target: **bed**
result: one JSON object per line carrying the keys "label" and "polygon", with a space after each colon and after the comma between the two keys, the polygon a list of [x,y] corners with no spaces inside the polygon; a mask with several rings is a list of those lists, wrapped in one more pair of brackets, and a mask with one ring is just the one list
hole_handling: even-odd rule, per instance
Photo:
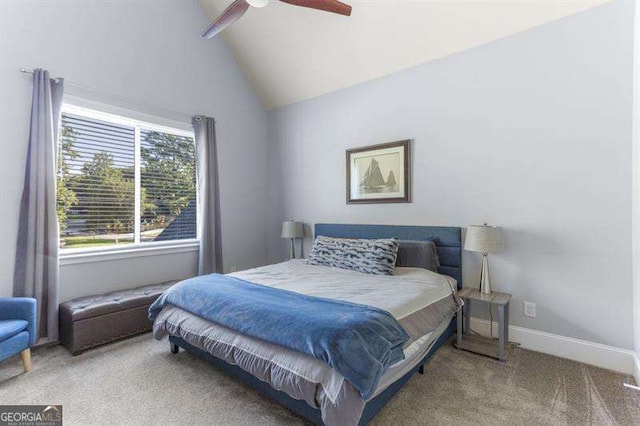
{"label": "bed", "polygon": [[[415,373],[421,370],[424,363],[452,334],[454,329],[454,313],[457,309],[454,291],[461,283],[461,229],[454,227],[324,224],[315,224],[315,236],[367,239],[391,238],[416,241],[433,240],[440,260],[439,274],[412,267],[398,268],[394,276],[376,276],[332,268],[308,265],[302,259],[230,274],[234,278],[267,287],[298,292],[316,298],[329,298],[351,303],[377,307],[393,316],[407,333],[409,338],[402,348],[404,359],[388,366],[365,398],[360,388],[325,362],[301,352],[250,336],[192,313],[198,311],[187,306],[164,305],[154,320],[154,335],[158,340],[168,335],[172,351],[177,352],[180,347],[204,359],[315,424],[338,425],[363,425],[368,423]],[[403,291],[396,290],[399,282]]]}

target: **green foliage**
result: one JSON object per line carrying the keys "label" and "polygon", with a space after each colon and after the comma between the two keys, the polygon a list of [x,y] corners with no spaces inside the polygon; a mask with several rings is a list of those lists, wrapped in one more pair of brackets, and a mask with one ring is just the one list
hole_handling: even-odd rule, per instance
{"label": "green foliage", "polygon": [[57,188],[56,189],[57,209],[60,231],[62,235],[67,227],[67,215],[70,209],[79,202],[74,191],[69,187],[70,175],[70,170],[67,161],[76,159],[79,155],[74,148],[74,133],[72,128],[68,126],[63,126],[60,133],[59,144],[59,151],[57,156],[58,168]]}
{"label": "green foliage", "polygon": [[189,203],[195,199],[196,186],[195,173],[196,169],[195,160],[195,148],[192,138],[151,131],[144,134],[141,143],[141,185],[146,191],[143,219],[146,223],[159,222],[165,223],[178,216]]}
{"label": "green foliage", "polygon": [[101,152],[94,154],[93,160],[83,165],[80,175],[73,178],[73,185],[76,190],[84,193],[77,206],[86,213],[86,227],[94,233],[105,232],[133,232],[134,217],[134,185],[133,173],[125,169],[114,167],[113,155],[107,152]]}
{"label": "green foliage", "polygon": [[132,238],[124,239],[107,238],[103,237],[70,236],[65,238],[65,248],[85,248],[107,246],[111,246],[117,244],[129,244],[133,243]]}

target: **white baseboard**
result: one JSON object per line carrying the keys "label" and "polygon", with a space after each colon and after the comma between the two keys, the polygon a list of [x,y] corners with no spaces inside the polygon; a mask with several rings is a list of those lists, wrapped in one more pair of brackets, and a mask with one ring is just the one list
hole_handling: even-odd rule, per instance
{"label": "white baseboard", "polygon": [[[637,383],[640,375],[640,361],[634,351],[628,350],[568,337],[516,326],[509,326],[509,340],[520,344],[522,348],[540,352],[584,363],[634,376]],[[488,336],[490,332],[490,321],[472,317],[470,326],[473,330],[483,335]],[[493,335],[497,338],[497,323],[493,324]]]}

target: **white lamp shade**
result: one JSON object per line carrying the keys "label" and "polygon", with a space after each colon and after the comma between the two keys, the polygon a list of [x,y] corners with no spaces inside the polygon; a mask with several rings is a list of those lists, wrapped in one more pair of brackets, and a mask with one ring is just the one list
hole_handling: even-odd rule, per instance
{"label": "white lamp shade", "polygon": [[301,222],[287,221],[288,222],[283,222],[282,227],[281,238],[299,238],[303,237],[303,225]]}
{"label": "white lamp shade", "polygon": [[503,235],[502,228],[484,225],[471,225],[467,227],[467,229],[464,249],[468,251],[487,253],[490,253],[498,251],[503,248]]}

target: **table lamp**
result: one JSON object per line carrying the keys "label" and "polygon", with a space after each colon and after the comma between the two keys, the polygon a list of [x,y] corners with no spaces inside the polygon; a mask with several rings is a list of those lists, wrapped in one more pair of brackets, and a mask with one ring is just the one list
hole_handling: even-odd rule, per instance
{"label": "table lamp", "polygon": [[282,223],[282,227],[281,238],[286,238],[290,239],[290,246],[289,259],[295,259],[295,238],[303,238],[303,224],[300,222],[291,221],[287,221]]}
{"label": "table lamp", "polygon": [[467,227],[466,237],[464,249],[469,251],[482,253],[482,266],[479,290],[483,293],[487,294],[491,293],[491,287],[488,262],[488,254],[498,251],[503,247],[503,242],[502,227],[497,227],[489,226],[485,223],[484,225],[471,225]]}

